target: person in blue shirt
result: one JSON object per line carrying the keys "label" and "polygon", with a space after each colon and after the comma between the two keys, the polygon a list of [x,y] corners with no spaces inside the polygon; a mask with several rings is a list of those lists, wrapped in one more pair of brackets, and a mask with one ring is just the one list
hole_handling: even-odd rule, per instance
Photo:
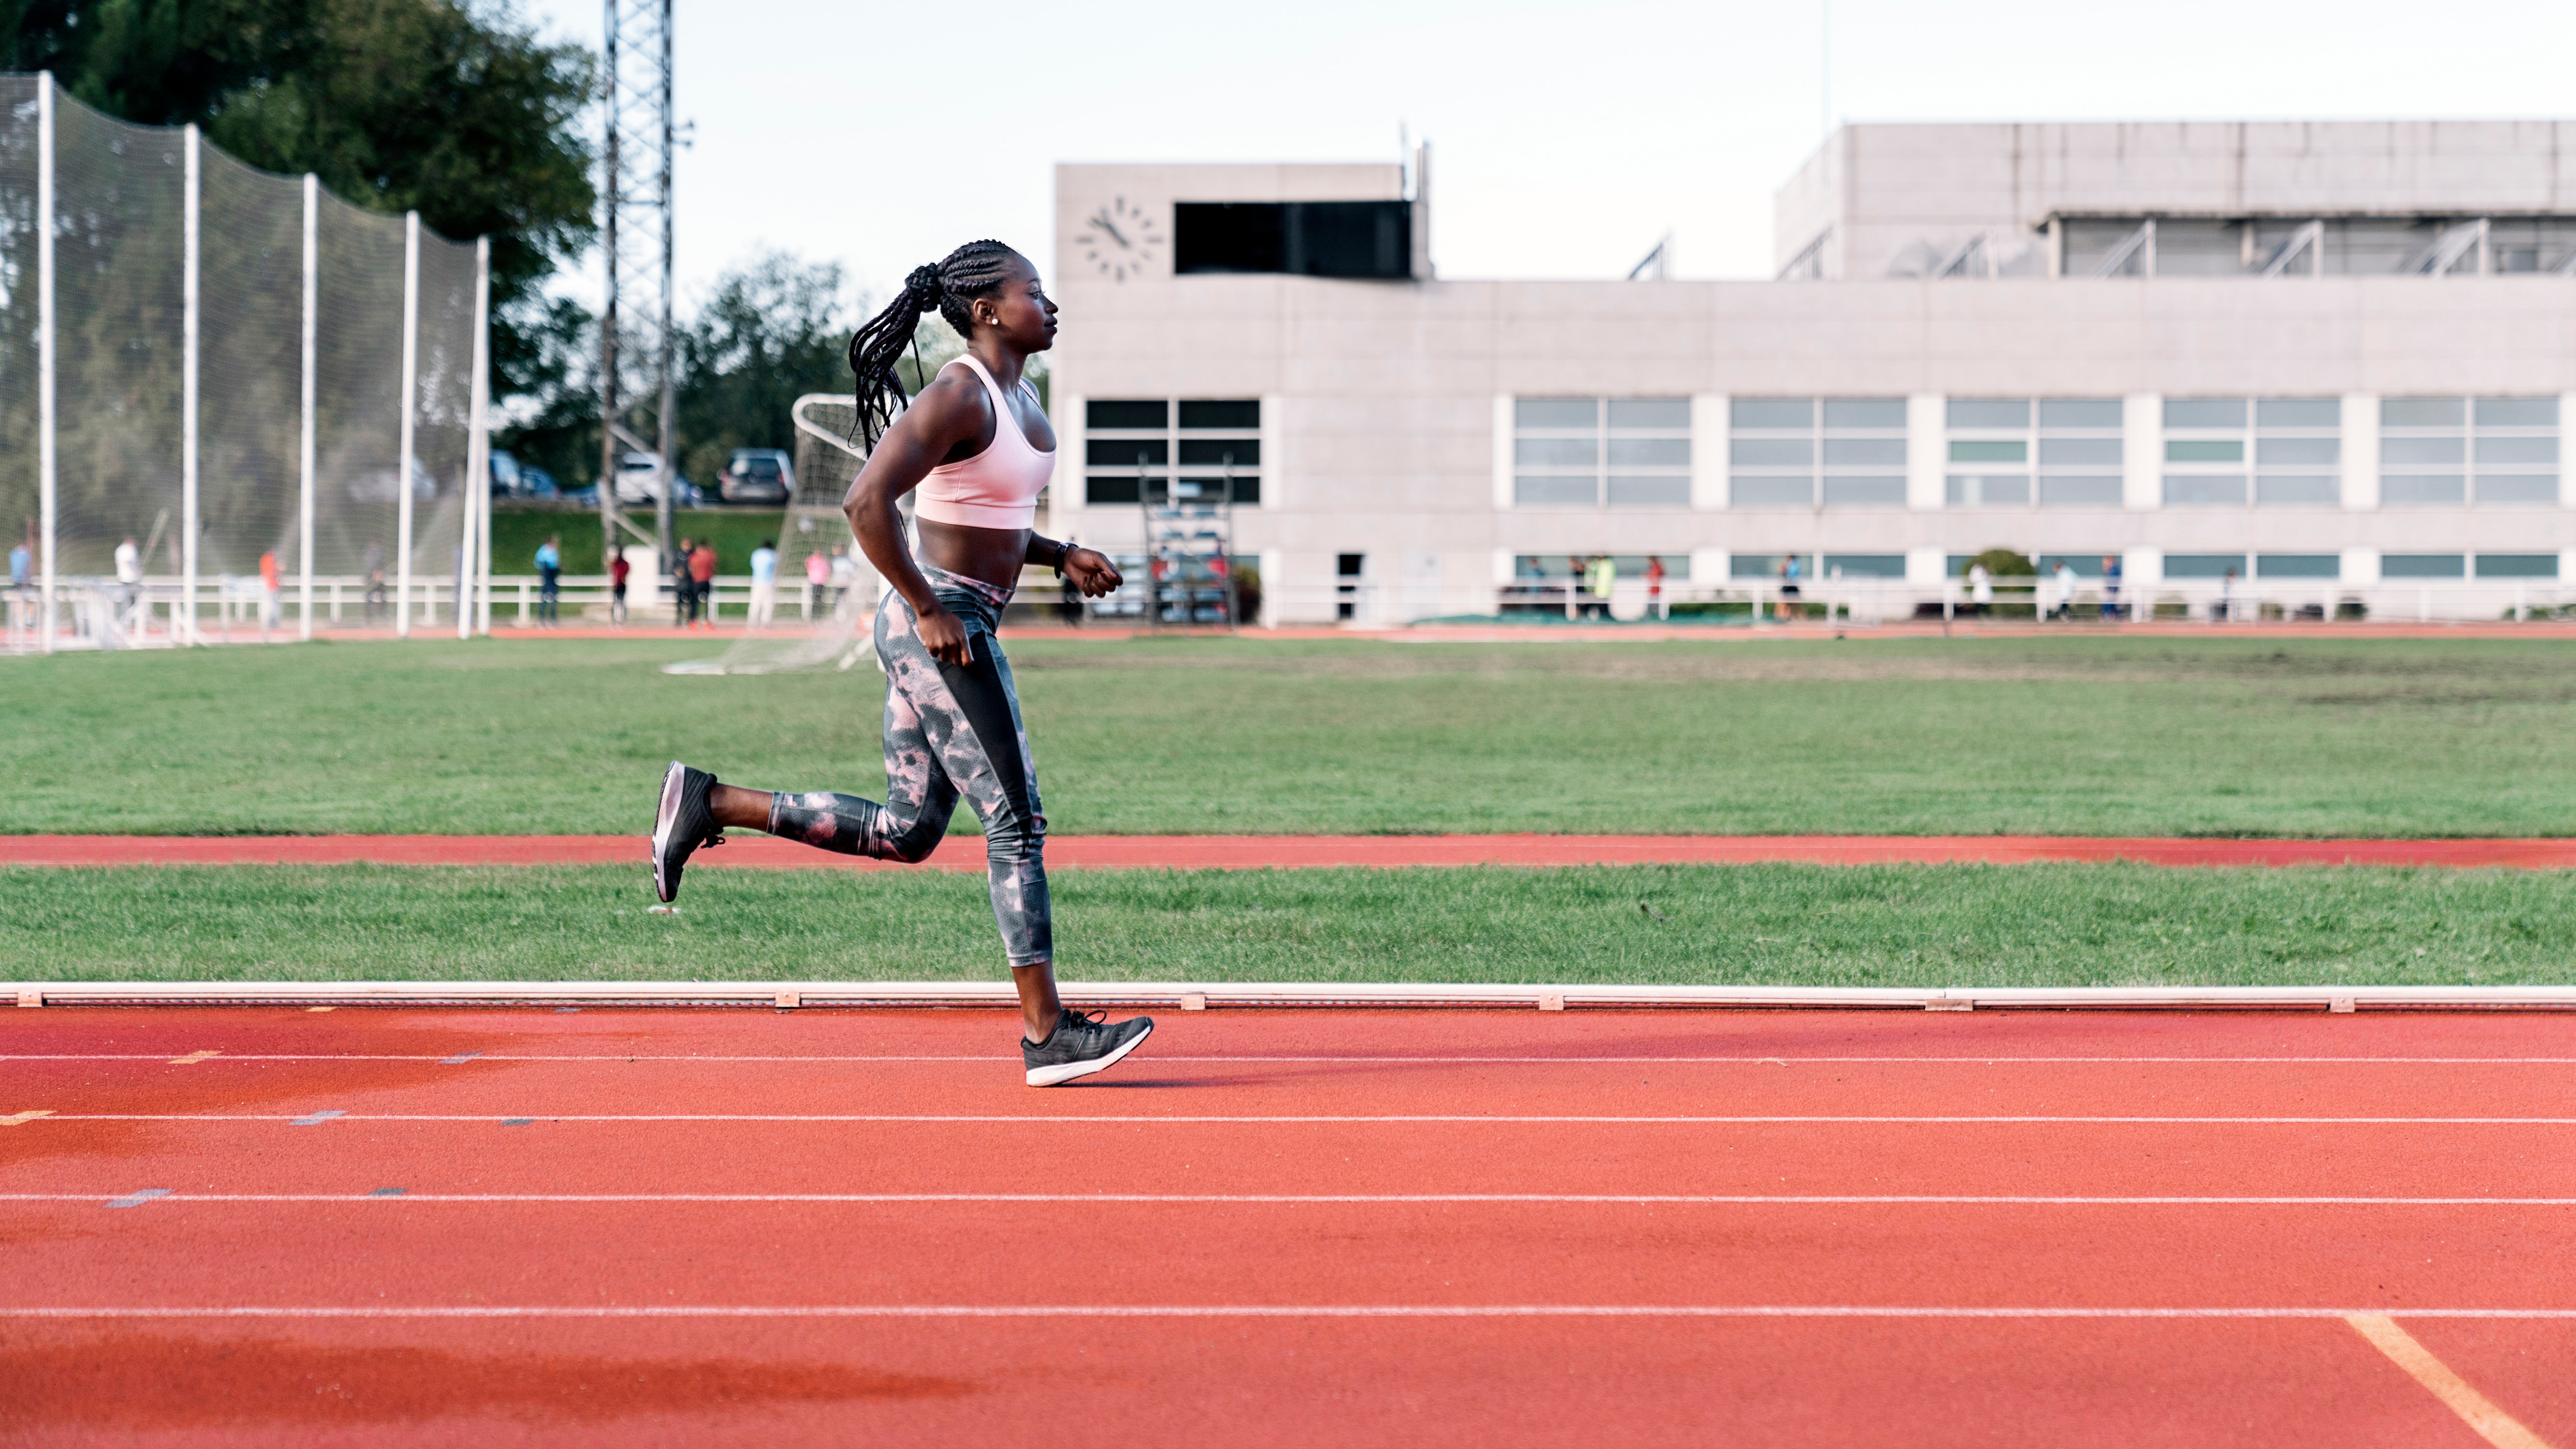
{"label": "person in blue shirt", "polygon": [[561,563],[559,548],[559,536],[551,536],[536,550],[535,561],[540,577],[540,598],[538,610],[538,621],[542,627],[554,627],[558,625]]}
{"label": "person in blue shirt", "polygon": [[32,565],[32,552],[24,542],[13,546],[9,553],[10,587],[16,591],[23,591],[29,587]]}
{"label": "person in blue shirt", "polygon": [[778,554],[773,539],[764,539],[750,555],[751,587],[750,612],[746,627],[753,629],[764,629],[771,626],[775,610]]}

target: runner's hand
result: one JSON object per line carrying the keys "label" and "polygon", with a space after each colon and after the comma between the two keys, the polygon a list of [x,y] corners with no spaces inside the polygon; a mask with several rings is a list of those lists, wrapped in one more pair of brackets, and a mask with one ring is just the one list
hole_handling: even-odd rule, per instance
{"label": "runner's hand", "polygon": [[1081,592],[1088,597],[1100,597],[1111,593],[1122,584],[1123,578],[1113,564],[1097,550],[1075,546],[1066,552],[1061,565],[1064,575],[1075,583]]}
{"label": "runner's hand", "polygon": [[968,635],[957,617],[945,609],[934,606],[933,610],[918,615],[918,633],[926,649],[940,663],[951,665],[964,665],[972,662],[971,643]]}

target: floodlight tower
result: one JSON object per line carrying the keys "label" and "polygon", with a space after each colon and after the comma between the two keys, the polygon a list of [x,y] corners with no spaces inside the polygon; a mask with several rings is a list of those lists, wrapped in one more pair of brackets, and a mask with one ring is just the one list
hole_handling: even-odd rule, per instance
{"label": "floodlight tower", "polygon": [[605,567],[617,548],[623,519],[615,497],[619,454],[629,448],[658,453],[655,542],[667,567],[672,545],[672,495],[675,491],[672,170],[675,148],[672,42],[673,0],[605,0],[604,59],[604,161],[601,194],[606,280],[601,326],[600,409],[603,426],[600,492]]}

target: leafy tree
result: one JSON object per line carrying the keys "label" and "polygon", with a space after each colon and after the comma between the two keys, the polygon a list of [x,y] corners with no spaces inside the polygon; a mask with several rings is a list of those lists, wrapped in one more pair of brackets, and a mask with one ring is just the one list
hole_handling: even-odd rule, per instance
{"label": "leafy tree", "polygon": [[675,424],[682,474],[710,489],[736,447],[775,447],[793,451],[792,405],[805,393],[848,391],[849,383],[845,354],[854,310],[837,262],[808,263],[773,250],[721,275],[677,339],[678,386]]}
{"label": "leafy tree", "polygon": [[503,398],[543,386],[551,336],[562,320],[538,290],[551,273],[589,248],[595,231],[590,141],[577,128],[595,88],[593,58],[577,45],[543,43],[503,0],[0,0],[0,68],[50,71],[78,99],[129,121],[154,125],[200,124],[212,143],[254,165],[284,173],[312,172],[343,199],[389,214],[418,209],[425,225],[451,238],[492,238],[494,391]]}

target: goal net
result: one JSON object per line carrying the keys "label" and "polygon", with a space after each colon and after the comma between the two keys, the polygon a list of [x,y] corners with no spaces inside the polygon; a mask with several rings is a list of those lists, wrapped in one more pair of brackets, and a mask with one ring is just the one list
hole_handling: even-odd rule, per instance
{"label": "goal net", "polygon": [[841,504],[865,460],[857,438],[856,404],[848,394],[808,394],[794,403],[796,487],[783,523],[779,547],[781,619],[791,618],[785,599],[805,597],[804,625],[741,638],[717,657],[678,662],[664,667],[671,674],[755,674],[848,670],[863,661],[876,668],[871,621],[881,593],[880,579],[853,542]]}

